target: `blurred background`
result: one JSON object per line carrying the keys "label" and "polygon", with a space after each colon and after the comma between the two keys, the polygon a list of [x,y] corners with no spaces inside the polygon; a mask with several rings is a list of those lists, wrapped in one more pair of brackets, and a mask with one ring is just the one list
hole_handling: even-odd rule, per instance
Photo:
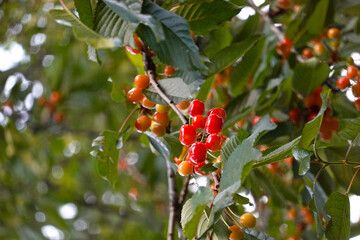
{"label": "blurred background", "polygon": [[71,28],[56,23],[47,12],[59,2],[52,1],[18,0],[14,1],[0,0],[0,239],[137,239],[146,235],[148,239],[161,239],[164,225],[167,220],[167,193],[166,174],[164,162],[144,147],[129,142],[140,137],[134,132],[120,153],[119,170],[119,180],[114,189],[108,182],[101,178],[96,169],[96,159],[90,155],[92,140],[105,130],[117,131],[131,109],[123,104],[114,102],[111,98],[111,81],[117,81],[121,87],[130,86],[137,71],[128,61],[123,49],[101,51],[102,66],[87,59],[87,45],[75,39]]}

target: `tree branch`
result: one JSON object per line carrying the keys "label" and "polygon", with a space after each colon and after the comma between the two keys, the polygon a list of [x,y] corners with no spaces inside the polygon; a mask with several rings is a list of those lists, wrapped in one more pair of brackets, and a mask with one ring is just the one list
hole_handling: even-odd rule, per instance
{"label": "tree branch", "polygon": [[155,88],[156,91],[159,95],[174,111],[179,117],[183,124],[185,124],[189,122],[186,118],[176,106],[172,100],[166,95],[159,85],[156,80],[156,67],[153,61],[148,47],[143,43],[142,49],[142,53],[144,65],[145,73],[149,76],[151,85]]}
{"label": "tree branch", "polygon": [[[270,28],[275,34],[280,41],[284,40],[285,38],[284,34],[276,27],[275,26],[270,17],[264,12],[259,9],[252,0],[247,0],[249,4],[263,19],[266,23],[268,23]],[[304,61],[302,57],[299,54],[293,46],[292,49],[292,53],[293,51],[296,55],[296,57],[299,62],[303,62]]]}
{"label": "tree branch", "polygon": [[174,238],[174,228],[177,216],[178,203],[178,199],[176,186],[175,179],[175,174],[171,167],[170,162],[166,161],[167,166],[168,184],[169,204],[169,218],[168,227],[167,240],[173,240]]}
{"label": "tree branch", "polygon": [[[177,187],[176,189],[175,173],[172,168],[170,163],[168,160],[166,161],[167,167],[168,186],[169,204],[169,220],[168,225],[167,240],[174,240],[174,230],[175,222],[179,219],[181,208],[182,205],[179,205]],[[166,95],[159,85],[156,80],[156,67],[152,59],[152,55],[149,48],[143,42],[141,53],[143,57],[144,68],[146,73],[149,77],[151,85],[153,86],[158,94],[174,111],[178,115],[184,125],[189,121],[184,116],[176,106],[172,100]],[[181,204],[184,201],[187,190],[187,183],[186,186],[182,191],[181,196]]]}

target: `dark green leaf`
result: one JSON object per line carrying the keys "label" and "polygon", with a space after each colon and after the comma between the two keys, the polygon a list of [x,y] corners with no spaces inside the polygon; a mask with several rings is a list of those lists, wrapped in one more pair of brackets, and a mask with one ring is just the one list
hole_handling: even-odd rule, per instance
{"label": "dark green leaf", "polygon": [[350,204],[348,196],[342,194],[338,192],[334,192],[329,198],[325,206],[325,211],[332,217],[326,228],[326,237],[330,240],[348,240],[350,233]]}
{"label": "dark green leaf", "polygon": [[269,115],[266,115],[260,119],[254,127],[252,131],[252,133],[248,139],[254,143],[265,133],[268,131],[273,130],[277,127],[277,125],[271,121]]}
{"label": "dark green leaf", "polygon": [[[157,82],[166,95],[176,104],[186,100],[190,100],[191,98],[191,93],[188,87],[181,78],[168,78],[166,79],[162,79]],[[153,102],[158,104],[167,105],[167,103],[160,97],[155,89],[151,84],[150,86],[143,91],[143,94],[149,99]]]}
{"label": "dark green leaf", "polygon": [[217,170],[219,168],[217,168],[212,164],[210,163],[205,165],[199,170],[202,172],[206,174],[212,173],[213,172]]}
{"label": "dark green leaf", "polygon": [[242,93],[245,85],[249,78],[253,76],[255,70],[257,69],[259,61],[260,61],[265,42],[265,38],[261,38],[263,39],[258,40],[256,44],[246,53],[245,54],[241,60],[233,69],[230,76],[230,90],[232,94],[236,96]]}
{"label": "dark green leaf", "polygon": [[242,205],[247,204],[251,203],[250,202],[248,198],[240,195],[238,194],[234,194],[233,196],[233,200],[237,203]]}
{"label": "dark green leaf", "polygon": [[181,16],[188,20],[191,29],[198,35],[206,35],[209,31],[213,29],[222,22],[229,20],[238,13],[241,9],[234,5],[222,0],[189,0],[179,5],[175,10],[176,13]]}
{"label": "dark green leaf", "polygon": [[143,12],[151,15],[162,23],[165,36],[165,40],[159,41],[150,28],[144,25],[140,25],[137,31],[142,40],[152,49],[162,62],[185,71],[189,71],[198,69],[205,70],[207,69],[200,59],[198,49],[192,39],[187,21],[176,14],[168,11],[149,1],[145,1],[143,7]]}
{"label": "dark green leaf", "polygon": [[57,20],[63,20],[70,23],[72,25],[75,36],[80,40],[85,41],[89,43],[95,48],[99,49],[100,48],[111,48],[115,46],[113,39],[107,38],[105,38],[94,31],[87,26],[78,19],[69,9],[65,8],[63,9],[65,10],[56,9],[52,9],[48,12]]}
{"label": "dark green leaf", "polygon": [[297,64],[294,70],[294,75],[292,81],[294,90],[299,93],[303,96],[308,96],[312,92],[325,81],[329,74],[330,70],[328,64],[324,62],[320,62],[317,58],[311,58],[301,63]]}
{"label": "dark green leaf", "polygon": [[202,100],[200,101],[205,101],[207,98],[209,92],[212,86],[214,81],[214,77],[208,77],[202,85],[200,89],[196,98],[197,99]]}
{"label": "dark green leaf", "polygon": [[314,34],[320,34],[322,33],[325,26],[327,16],[328,12],[329,5],[330,3],[331,5],[330,0],[321,0],[317,5],[313,13],[308,20],[306,26],[309,33]]}
{"label": "dark green leaf", "polygon": [[209,43],[203,50],[206,56],[210,58],[214,56],[217,52],[226,47],[230,45],[232,40],[232,35],[230,31],[230,25],[227,21],[220,26],[216,29],[210,32],[209,35]]}
{"label": "dark green leaf", "polygon": [[209,69],[209,76],[213,75],[223,70],[241,57],[250,49],[254,46],[254,44],[262,37],[259,35],[252,35],[243,41],[238,43],[233,44],[223,49],[212,57],[210,60],[211,61],[208,65]]}
{"label": "dark green leaf", "polygon": [[87,26],[92,29],[93,27],[93,19],[92,8],[90,0],[74,0],[77,12],[79,13],[80,20]]}
{"label": "dark green leaf", "polygon": [[116,102],[121,102],[125,100],[125,94],[123,90],[117,83],[113,81],[112,84],[111,98]]}

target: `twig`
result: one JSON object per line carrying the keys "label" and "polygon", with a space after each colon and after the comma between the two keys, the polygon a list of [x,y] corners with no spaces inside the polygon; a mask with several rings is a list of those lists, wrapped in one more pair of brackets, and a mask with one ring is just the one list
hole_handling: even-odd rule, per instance
{"label": "twig", "polygon": [[239,223],[232,215],[228,210],[226,207],[224,210],[225,215],[238,227],[241,229],[242,229],[242,227]]}
{"label": "twig", "polygon": [[117,140],[118,140],[120,136],[122,131],[126,124],[134,113],[140,109],[141,108],[136,108],[134,109],[133,109],[124,121],[119,130],[118,129]]}
{"label": "twig", "polygon": [[168,225],[167,240],[173,240],[174,238],[174,228],[176,220],[177,211],[178,207],[178,199],[175,178],[175,174],[171,167],[170,162],[166,161],[167,166],[168,184],[169,204],[169,220]]}
{"label": "twig", "polygon": [[345,156],[345,160],[344,161],[346,165],[348,163],[348,159],[350,151],[353,145],[353,141],[351,141],[351,142]]}
{"label": "twig", "polygon": [[264,21],[268,23],[270,28],[275,34],[280,41],[284,40],[284,35],[279,29],[275,27],[270,18],[266,13],[262,11],[257,7],[253,1],[254,0],[248,0],[249,5],[262,17]]}
{"label": "twig", "polygon": [[156,67],[152,59],[152,57],[149,51],[149,48],[143,43],[142,49],[142,53],[144,65],[145,73],[149,76],[151,85],[153,86],[158,94],[174,111],[179,117],[183,124],[185,124],[189,122],[186,118],[176,106],[172,100],[165,94],[156,80]]}
{"label": "twig", "polygon": [[190,182],[190,177],[188,176],[187,175],[184,179],[182,189],[181,189],[178,201],[179,206],[183,206],[183,205],[185,201],[188,190],[189,180]]}
{"label": "twig", "polygon": [[[252,0],[247,0],[249,4],[263,19],[268,24],[270,28],[275,34],[277,38],[281,41],[285,39],[285,37],[283,33],[274,25],[270,17],[264,12],[259,9]],[[296,55],[296,57],[299,62],[303,62],[304,61],[302,57],[300,56],[294,47],[292,47],[292,53],[293,51]]]}
{"label": "twig", "polygon": [[317,180],[322,172],[329,164],[324,164],[326,165],[323,165],[317,173],[313,182],[314,187],[315,189],[315,185]]}
{"label": "twig", "polygon": [[360,171],[360,169],[359,167],[353,176],[351,181],[345,194],[346,195],[348,195],[351,189],[351,187],[355,179],[355,178]]}

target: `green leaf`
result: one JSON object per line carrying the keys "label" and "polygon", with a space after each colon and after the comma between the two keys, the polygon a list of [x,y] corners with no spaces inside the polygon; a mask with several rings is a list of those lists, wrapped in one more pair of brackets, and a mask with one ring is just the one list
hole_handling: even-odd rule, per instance
{"label": "green leaf", "polygon": [[205,101],[207,98],[209,92],[212,86],[214,81],[214,77],[208,77],[202,85],[200,89],[196,98],[197,99],[202,100],[200,101]]}
{"label": "green leaf", "polygon": [[69,9],[64,6],[64,10],[56,9],[52,9],[49,11],[50,15],[56,19],[57,20],[63,20],[71,24],[75,35],[79,40],[88,42],[89,43],[95,48],[97,49],[102,48],[111,48],[115,47],[115,44],[112,38],[105,38],[94,31],[80,21],[80,19],[75,16]]}
{"label": "green leaf", "polygon": [[187,84],[190,92],[192,94],[198,91],[199,91],[200,85],[201,87],[205,80],[205,76],[203,76],[200,72],[194,71],[185,71],[177,70],[174,76],[176,79],[177,77],[182,79],[185,84]]}
{"label": "green leaf", "polygon": [[252,77],[255,71],[256,70],[261,59],[261,55],[265,44],[265,38],[262,38],[246,53],[245,54],[241,60],[233,69],[230,76],[230,90],[232,94],[236,96],[242,93],[245,85],[249,78]]}
{"label": "green leaf", "polygon": [[311,58],[301,63],[297,64],[294,70],[294,73],[292,81],[294,90],[299,93],[303,96],[308,96],[312,92],[325,81],[328,76],[330,72],[330,69],[327,63],[321,62],[315,58]]}
{"label": "green leaf", "polygon": [[216,29],[210,32],[209,35],[209,43],[203,50],[206,56],[210,58],[214,56],[217,52],[226,47],[230,45],[232,40],[232,35],[230,29],[230,25],[227,21],[220,26]]}
{"label": "green leaf", "polygon": [[268,131],[273,130],[278,126],[270,120],[270,116],[268,115],[266,115],[259,120],[252,130],[252,134],[250,135],[249,140],[251,141],[255,144],[258,139],[264,134]]}
{"label": "green leaf", "polygon": [[301,149],[296,147],[292,149],[292,153],[295,159],[299,161],[300,162],[299,171],[299,175],[303,175],[307,173],[309,171],[310,167],[310,159],[313,153],[312,151],[308,151],[304,149]]}
{"label": "green leaf", "polygon": [[122,88],[114,81],[112,83],[111,98],[116,102],[123,102],[125,99],[125,94]]}
{"label": "green leaf", "polygon": [[185,71],[198,70],[196,69],[207,70],[206,66],[201,61],[198,49],[192,39],[187,21],[176,14],[168,11],[149,1],[145,1],[143,7],[143,12],[151,15],[156,19],[161,22],[165,36],[165,40],[159,41],[150,28],[144,25],[140,25],[137,31],[142,40],[152,49],[162,62]]}
{"label": "green leaf", "polygon": [[222,177],[221,176],[220,189],[218,194],[215,198],[213,202],[214,206],[210,216],[210,224],[212,225],[220,216],[222,210],[227,206],[231,204],[233,200],[233,196],[238,190],[243,182],[250,171],[254,162],[258,160],[262,156],[259,150],[252,147],[252,141],[247,139],[242,142],[239,146],[238,145],[225,163],[224,161],[224,167]]}
{"label": "green leaf", "polygon": [[115,38],[120,46],[131,46],[132,48],[136,48],[133,35],[138,25],[139,24],[128,22],[121,18],[108,6],[101,0],[99,0],[97,3],[94,19],[94,30],[100,34],[106,37],[110,37]]}
{"label": "green leaf", "polygon": [[176,7],[175,12],[179,15],[188,20],[191,29],[198,35],[205,35],[214,28],[221,23],[225,21],[229,20],[234,16],[238,14],[241,8],[222,0],[190,0],[183,3]]}
{"label": "green leaf", "polygon": [[244,232],[247,240],[274,240],[276,239],[272,237],[268,234],[264,232],[257,230],[249,228],[244,228],[242,229]]}
{"label": "green leaf", "polygon": [[[187,84],[185,84],[183,80],[180,78],[168,78],[166,79],[162,79],[157,82],[166,95],[176,104],[186,100],[190,100],[191,98],[191,92]],[[144,90],[143,89],[143,94],[149,99],[153,102],[158,104],[167,105],[167,103],[160,97],[155,89],[151,84],[149,87]]]}
{"label": "green leaf", "polygon": [[326,232],[325,233],[326,237],[330,240],[348,240],[350,233],[350,204],[348,196],[342,194],[338,192],[334,192],[329,198],[325,206],[325,211],[332,217],[326,228]]}
{"label": "green leaf", "polygon": [[202,172],[206,174],[212,173],[213,172],[217,170],[219,168],[217,168],[212,164],[210,163],[205,165],[199,170]]}
{"label": "green leaf", "polygon": [[75,5],[76,9],[79,14],[80,20],[87,26],[92,29],[93,27],[93,19],[92,8],[90,0],[74,0]]}
{"label": "green leaf", "polygon": [[232,100],[225,108],[227,114],[227,118],[225,120],[224,125],[224,129],[226,129],[230,127],[242,118],[245,118],[255,107],[254,103],[257,102],[260,95],[260,91],[256,90],[255,90],[248,92],[241,95]]}
{"label": "green leaf", "polygon": [[358,119],[344,119],[340,121],[339,132],[338,130],[338,135],[347,140],[351,140],[352,141],[359,136],[360,130],[360,118],[356,118]]}
{"label": "green leaf", "polygon": [[251,203],[250,202],[248,198],[240,195],[238,194],[234,194],[233,196],[233,200],[237,203],[242,205],[247,204]]}
{"label": "green leaf", "polygon": [[268,152],[266,152],[266,155],[262,156],[259,161],[255,166],[261,166],[272,163],[277,161],[282,160],[288,157],[292,156],[292,150],[298,143],[300,139],[300,137],[298,137],[290,142],[278,147],[272,151]]}
{"label": "green leaf", "polygon": [[207,64],[209,68],[209,72],[208,75],[210,76],[222,71],[227,67],[233,63],[245,54],[248,50],[252,48],[257,41],[261,38],[261,35],[252,35],[243,41],[238,43],[235,43],[223,49],[217,53],[210,59],[210,63]]}
{"label": "green leaf", "polygon": [[151,16],[146,14],[141,14],[141,9],[142,1],[136,0],[128,0],[119,2],[114,0],[102,0],[108,7],[122,19],[133,24],[135,28],[140,24],[144,24],[150,28],[154,34],[157,40],[164,40],[165,38],[164,32],[161,24],[158,20]]}
{"label": "green leaf", "polygon": [[145,133],[148,137],[151,144],[160,155],[167,161],[170,159],[170,151],[171,149],[168,143],[161,137],[160,138],[151,132],[146,131]]}
{"label": "green leaf", "polygon": [[240,145],[243,140],[249,136],[249,134],[244,130],[242,128],[237,136],[232,136],[229,138],[227,138],[223,145],[221,149],[221,156],[222,162],[226,162],[236,148]]}
{"label": "green leaf", "polygon": [[308,20],[306,26],[307,30],[312,34],[320,34],[323,32],[327,18],[328,10],[330,2],[330,0],[321,0],[317,5],[313,13]]}
{"label": "green leaf", "polygon": [[198,235],[198,226],[201,219],[204,213],[206,206],[211,202],[213,198],[212,189],[207,187],[199,187],[198,191],[194,194],[192,198],[187,201],[184,206],[182,212],[181,222],[184,232],[185,236],[190,239]]}
{"label": "green leaf", "polygon": [[113,131],[104,131],[101,135],[95,139],[92,144],[92,147],[96,147],[99,149],[91,151],[91,155],[97,158],[97,168],[100,176],[106,180],[114,186],[118,179],[117,168],[119,153],[119,149],[117,148],[118,140],[118,133]]}
{"label": "green leaf", "polygon": [[321,94],[322,100],[322,105],[320,110],[317,116],[311,121],[306,123],[304,127],[302,132],[301,137],[299,144],[299,148],[307,149],[308,150],[312,142],[316,137],[320,128],[324,113],[327,108],[328,102],[328,97],[330,93],[330,90],[328,90],[323,93],[325,94]]}

